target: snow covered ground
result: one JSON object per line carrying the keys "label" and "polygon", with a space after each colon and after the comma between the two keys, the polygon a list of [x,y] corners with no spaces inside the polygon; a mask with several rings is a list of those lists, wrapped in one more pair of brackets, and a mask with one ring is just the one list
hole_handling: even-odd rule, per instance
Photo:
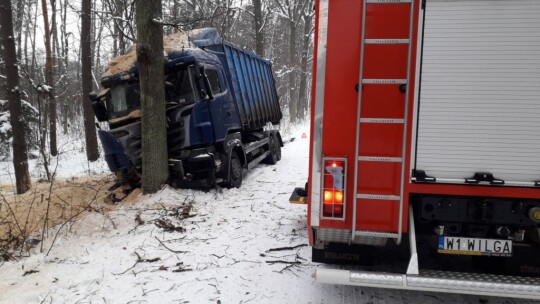
{"label": "snow covered ground", "polygon": [[[399,291],[316,284],[312,276],[317,265],[310,262],[311,252],[307,245],[293,250],[270,251],[274,248],[307,244],[306,227],[306,206],[289,204],[288,199],[293,188],[305,184],[308,168],[308,140],[301,138],[302,129],[294,141],[283,147],[283,159],[275,166],[262,165],[247,174],[241,189],[217,189],[207,192],[166,188],[157,194],[139,197],[132,201],[123,201],[120,209],[107,214],[93,213],[83,219],[62,228],[49,254],[45,254],[56,236],[53,229],[44,243],[44,254],[35,249],[30,257],[0,264],[0,303],[423,303],[512,303],[521,301],[492,298]],[[156,225],[161,223],[186,230],[168,232]]]}
{"label": "snow covered ground", "polygon": [[[110,172],[103,157],[94,162],[88,162],[86,156],[84,148],[84,138],[80,139],[74,139],[61,135],[59,141],[58,149],[59,153],[57,157],[51,157],[49,160],[49,168],[51,173],[55,173],[55,177],[64,178],[78,176],[85,176],[96,175]],[[46,179],[46,174],[43,168],[41,157],[38,157],[38,151],[31,151],[37,157],[29,160],[29,170],[33,181]],[[6,183],[15,184],[15,178],[12,159],[0,161],[0,183]]]}

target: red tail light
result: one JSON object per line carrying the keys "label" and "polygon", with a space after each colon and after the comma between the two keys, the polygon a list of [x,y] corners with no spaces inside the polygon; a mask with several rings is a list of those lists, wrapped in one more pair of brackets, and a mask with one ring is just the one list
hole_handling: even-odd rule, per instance
{"label": "red tail light", "polygon": [[324,203],[333,203],[334,199],[334,195],[333,191],[329,190],[325,190],[324,193]]}
{"label": "red tail light", "polygon": [[346,163],[346,159],[342,158],[336,159],[329,159],[325,158],[323,162],[324,174],[323,173],[322,194],[323,194],[322,201],[323,217],[334,219],[344,219],[345,193]]}
{"label": "red tail light", "polygon": [[341,204],[343,204],[343,191],[335,191],[334,194],[335,202]]}

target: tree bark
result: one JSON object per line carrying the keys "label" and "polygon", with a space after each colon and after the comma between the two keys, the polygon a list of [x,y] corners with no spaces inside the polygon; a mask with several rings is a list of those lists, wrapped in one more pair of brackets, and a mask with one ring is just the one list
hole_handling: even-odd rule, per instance
{"label": "tree bark", "polygon": [[[115,21],[114,23],[116,28],[114,29],[118,31],[118,54],[120,55],[125,53],[126,49],[124,34],[124,29],[119,26],[121,25],[120,21]],[[119,17],[123,17],[123,11],[127,9],[121,0],[116,0],[115,4],[116,3],[115,7],[117,11],[117,16]]]}
{"label": "tree bark", "polygon": [[310,45],[312,29],[312,17],[307,15],[304,19],[304,24],[303,43],[300,67],[301,71],[300,79],[298,104],[297,117],[299,120],[303,120],[307,112],[308,100],[308,85],[307,87],[308,79],[308,58],[310,51]]}
{"label": "tree bark", "polygon": [[254,26],[256,45],[256,53],[259,55],[264,57],[264,37],[263,24],[262,5],[261,0],[253,0],[254,12]]}
{"label": "tree bark", "polygon": [[296,83],[296,23],[290,19],[289,24],[290,35],[289,38],[289,78],[289,84],[288,82],[289,90],[289,110],[290,122],[292,123],[296,122],[297,114],[297,106]]}
{"label": "tree bark", "polygon": [[16,190],[19,195],[26,192],[31,188],[31,181],[28,169],[28,158],[22,114],[20,93],[19,88],[19,81],[17,59],[13,30],[11,1],[7,0],[0,0],[0,36],[2,41],[3,53],[5,62],[7,95],[8,99],[13,138],[13,160],[16,182]]}
{"label": "tree bark", "polygon": [[50,149],[51,155],[56,156],[58,153],[57,148],[56,125],[56,102],[54,89],[53,76],[53,62],[51,46],[51,37],[49,21],[48,19],[47,2],[46,0],[42,0],[42,9],[44,24],[45,39],[46,61],[46,80],[47,84],[50,88],[48,96],[49,102],[49,123]]}
{"label": "tree bark", "polygon": [[153,18],[161,18],[162,12],[161,0],[137,0],[136,5],[137,47],[137,58],[139,66],[142,124],[141,134],[142,140],[142,190],[146,193],[153,193],[158,191],[168,178],[168,157],[166,131],[165,96],[164,87],[163,29],[161,24],[153,22]]}
{"label": "tree bark", "polygon": [[17,42],[16,44],[18,48],[17,49],[17,58],[19,62],[21,62],[22,52],[22,34],[23,16],[25,5],[25,0],[18,0],[17,4],[16,13],[15,31],[17,35]]}
{"label": "tree bark", "polygon": [[99,156],[96,133],[94,114],[92,109],[91,102],[88,97],[93,88],[92,75],[92,67],[91,44],[92,37],[91,32],[91,18],[92,0],[82,0],[81,29],[81,62],[82,84],[82,104],[84,120],[85,136],[87,159],[92,162],[97,160]]}
{"label": "tree bark", "polygon": [[[5,63],[3,47],[1,47],[0,48],[0,100],[5,100],[7,99],[6,84],[6,79],[4,78],[6,74],[5,71]],[[0,107],[0,111],[2,111],[5,109],[2,107]],[[4,45],[0,44],[0,46]]]}

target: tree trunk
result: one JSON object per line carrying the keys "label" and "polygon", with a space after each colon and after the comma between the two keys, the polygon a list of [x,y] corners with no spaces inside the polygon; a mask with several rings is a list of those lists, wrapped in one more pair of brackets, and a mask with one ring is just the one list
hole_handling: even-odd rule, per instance
{"label": "tree trunk", "polygon": [[58,153],[57,148],[56,125],[56,102],[54,89],[53,76],[53,61],[51,47],[51,36],[48,17],[47,4],[47,0],[42,0],[42,9],[44,24],[45,39],[46,61],[46,80],[47,84],[50,88],[48,96],[49,102],[49,122],[50,144],[50,149],[51,155],[56,156]]}
{"label": "tree trunk", "polygon": [[91,33],[91,16],[92,0],[82,0],[81,29],[81,49],[82,95],[83,114],[84,118],[85,138],[87,159],[92,162],[97,160],[99,156],[94,115],[90,100],[87,98],[92,90],[92,68],[91,45],[92,36]]}
{"label": "tree trunk", "polygon": [[[68,36],[66,32],[67,28],[67,4],[68,0],[63,0],[65,1],[60,1],[61,21],[60,41],[61,55],[63,60],[63,64],[64,74],[67,78],[69,71],[69,61],[68,57],[69,51],[68,40]],[[68,104],[72,102],[70,97],[64,96],[62,106],[61,104],[62,122],[63,134],[68,134]]]}
{"label": "tree trunk", "polygon": [[142,190],[146,193],[153,193],[159,190],[168,178],[168,157],[166,131],[164,79],[163,36],[163,30],[162,25],[152,21],[156,18],[161,18],[162,7],[161,0],[137,0],[136,5],[137,49],[137,59],[139,64],[142,125],[141,135],[142,139]]}
{"label": "tree trunk", "polygon": [[289,39],[289,75],[288,79],[289,93],[289,108],[290,122],[292,123],[296,122],[297,114],[297,106],[296,83],[296,25],[294,21],[290,20],[289,23],[289,28],[290,32]]}
{"label": "tree trunk", "polygon": [[21,100],[19,88],[19,81],[17,59],[13,30],[11,1],[7,0],[0,0],[0,36],[2,41],[2,45],[6,71],[6,84],[13,138],[13,160],[16,182],[16,190],[19,195],[26,192],[31,188],[31,181],[28,169],[28,159],[21,105]]}
{"label": "tree trunk", "polygon": [[[6,79],[4,78],[6,74],[5,71],[5,63],[3,47],[1,47],[3,45],[0,40],[0,101],[1,100],[5,100],[7,99],[6,84]],[[0,106],[0,111],[4,111],[4,108]]]}
{"label": "tree trunk", "polygon": [[262,5],[261,0],[253,0],[254,12],[254,27],[256,43],[256,53],[259,55],[264,57],[264,39],[263,22],[264,24],[262,13]]}
{"label": "tree trunk", "polygon": [[22,35],[23,29],[22,31],[23,20],[25,5],[25,0],[18,0],[17,5],[17,9],[16,13],[17,17],[15,24],[16,29],[15,29],[17,36],[17,58],[21,63],[22,51]]}
{"label": "tree trunk", "polygon": [[98,24],[97,28],[100,28],[95,32],[94,32],[92,36],[94,37],[95,43],[94,48],[95,60],[96,58],[95,65],[93,71],[94,71],[94,75],[99,73],[101,69],[101,55],[100,57],[101,52],[102,40],[103,42],[102,36],[104,27],[103,24]]}
{"label": "tree trunk", "polygon": [[301,69],[298,104],[297,117],[299,120],[303,120],[307,112],[308,98],[308,91],[307,87],[308,79],[308,59],[310,48],[310,36],[312,25],[312,18],[307,17],[304,21],[304,25],[303,42],[301,64]]}

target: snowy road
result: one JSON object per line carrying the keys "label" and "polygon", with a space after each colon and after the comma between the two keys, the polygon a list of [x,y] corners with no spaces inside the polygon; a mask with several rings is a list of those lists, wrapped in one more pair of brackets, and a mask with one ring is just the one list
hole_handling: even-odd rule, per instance
{"label": "snowy road", "polygon": [[[300,247],[294,250],[268,251],[273,248],[306,244],[306,207],[288,204],[288,198],[294,186],[301,186],[306,182],[308,162],[308,143],[306,139],[299,138],[283,147],[283,159],[275,166],[262,165],[249,173],[240,189],[218,189],[206,193],[199,191],[166,189],[155,195],[140,197],[135,203],[125,202],[122,208],[107,215],[93,213],[61,231],[49,255],[37,251],[30,257],[0,265],[0,303],[328,303],[525,303],[525,301],[467,296],[409,292],[316,284],[312,277],[316,265],[310,263],[310,247]],[[155,224],[168,222],[175,227],[184,227],[185,231],[166,232]],[[194,204],[188,215],[178,206],[186,206],[190,201]],[[54,237],[54,230],[43,246],[48,249]],[[282,261],[299,263],[287,264]]]}

